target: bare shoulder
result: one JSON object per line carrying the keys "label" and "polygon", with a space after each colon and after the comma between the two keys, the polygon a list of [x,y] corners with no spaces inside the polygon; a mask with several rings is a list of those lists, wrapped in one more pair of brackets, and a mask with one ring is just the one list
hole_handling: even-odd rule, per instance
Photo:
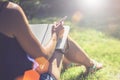
{"label": "bare shoulder", "polygon": [[[17,22],[16,19],[17,19],[19,23],[20,19],[21,21],[25,21],[23,20],[27,18],[26,17],[23,10],[22,9],[18,4],[12,2],[8,2],[6,6],[4,6],[4,9],[2,13],[1,12],[2,15],[0,16],[5,16],[2,18],[6,19],[4,18],[8,19],[6,20],[12,22],[13,21],[14,23],[14,21]],[[12,21],[10,20],[12,19]]]}
{"label": "bare shoulder", "polygon": [[22,10],[20,6],[17,4],[11,2],[5,1],[6,2],[2,1],[1,2],[2,5],[3,3],[2,8],[2,9],[0,13],[0,32],[2,32],[8,35],[9,35],[13,34],[13,31],[17,30],[19,27],[19,25],[22,21],[23,23],[23,18],[20,17],[24,15]]}
{"label": "bare shoulder", "polygon": [[25,30],[23,29],[28,28],[28,21],[25,14],[24,13],[24,12],[21,7],[17,4],[12,2],[9,2],[8,5],[7,4],[5,11],[4,9],[4,13],[3,16],[5,17],[3,17],[5,21],[3,22],[8,23],[7,26],[8,27],[12,28],[11,29],[11,32],[14,34],[18,33],[18,31]]}
{"label": "bare shoulder", "polygon": [[[14,18],[16,16],[12,16],[16,14],[21,14],[23,12],[21,7],[19,5],[12,2],[6,2],[8,1],[4,2],[1,2],[2,6],[1,13],[0,12],[1,16],[0,14],[1,18],[3,15],[4,20],[5,18],[9,18],[13,17]],[[8,15],[8,13],[9,13],[9,14]]]}
{"label": "bare shoulder", "polygon": [[7,7],[5,7],[9,10],[7,11],[11,11],[9,12],[15,15],[16,14],[15,18],[16,17],[25,17],[24,11],[22,9],[18,4],[11,2],[9,2]]}
{"label": "bare shoulder", "polygon": [[17,4],[12,2],[8,2],[8,4],[6,8],[10,10],[14,10],[19,11],[21,10],[21,7]]}

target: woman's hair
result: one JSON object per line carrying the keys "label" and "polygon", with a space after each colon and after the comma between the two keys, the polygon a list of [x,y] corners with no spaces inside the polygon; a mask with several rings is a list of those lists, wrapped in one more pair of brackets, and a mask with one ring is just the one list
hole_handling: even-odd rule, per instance
{"label": "woman's hair", "polygon": [[[4,7],[8,5],[8,1],[4,1],[4,0],[3,1],[0,6],[0,13],[2,11]],[[0,0],[0,1],[1,1],[2,0]]]}

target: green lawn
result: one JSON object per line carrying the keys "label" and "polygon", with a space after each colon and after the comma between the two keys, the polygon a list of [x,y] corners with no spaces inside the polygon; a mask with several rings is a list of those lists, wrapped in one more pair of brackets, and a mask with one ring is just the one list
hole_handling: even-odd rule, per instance
{"label": "green lawn", "polygon": [[[102,69],[98,71],[94,74],[90,75],[86,78],[84,78],[80,77],[80,74],[86,69],[82,66],[78,67],[75,67],[75,66],[68,69],[63,72],[61,76],[61,80],[120,80],[120,57],[119,59],[120,55],[120,40],[114,38],[110,36],[106,35],[103,33],[92,28],[92,29],[80,27],[79,26],[71,25],[70,35],[87,53],[90,57],[102,63],[103,63],[104,66],[103,69]],[[48,23],[53,22],[55,21],[50,19],[46,20],[41,20],[39,21],[35,19],[34,19],[30,22],[33,23]],[[70,22],[69,24],[71,24]]]}
{"label": "green lawn", "polygon": [[99,31],[93,30],[95,29],[81,28],[72,26],[70,33],[70,36],[75,40],[76,40],[79,45],[87,52],[90,57],[98,61],[103,63],[104,67],[104,68],[94,74],[90,75],[86,78],[84,78],[80,77],[80,74],[85,70],[84,67],[72,67],[69,69],[65,70],[65,72],[63,72],[61,76],[62,80],[120,80],[120,57],[119,59],[120,55],[120,40],[118,40],[109,36],[108,36],[103,33]]}

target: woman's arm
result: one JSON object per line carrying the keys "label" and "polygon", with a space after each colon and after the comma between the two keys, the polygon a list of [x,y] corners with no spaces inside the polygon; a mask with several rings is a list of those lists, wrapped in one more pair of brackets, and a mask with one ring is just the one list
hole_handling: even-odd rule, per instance
{"label": "woman's arm", "polygon": [[56,45],[57,41],[57,35],[55,31],[53,34],[51,40],[49,43],[49,46],[53,48],[49,48],[49,47],[45,49],[45,48],[41,46],[41,45],[34,35],[33,34],[29,26],[28,20],[27,19],[22,9],[17,5],[13,3],[10,3],[14,5],[14,6],[15,7],[11,8],[10,12],[11,16],[10,14],[11,18],[12,30],[13,34],[16,38],[20,44],[23,49],[30,55],[34,58],[36,58],[42,56],[46,57],[48,59],[51,57],[52,53],[50,49],[54,49]]}
{"label": "woman's arm", "polygon": [[[58,28],[56,23],[55,22],[52,28],[52,37],[48,44],[45,46],[45,50],[50,54],[54,52],[55,51],[56,45],[58,39],[62,38],[62,36],[64,31],[63,27],[63,23],[61,22]],[[57,38],[57,39],[56,40],[56,38]],[[54,45],[54,43],[55,43],[55,44]]]}

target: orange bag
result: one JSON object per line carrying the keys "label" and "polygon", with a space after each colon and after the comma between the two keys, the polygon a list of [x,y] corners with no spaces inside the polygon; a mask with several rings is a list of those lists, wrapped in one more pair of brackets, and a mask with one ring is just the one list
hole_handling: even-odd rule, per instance
{"label": "orange bag", "polygon": [[23,80],[39,80],[40,78],[40,74],[34,70],[27,70],[29,71],[25,71],[24,75]]}
{"label": "orange bag", "polygon": [[42,57],[38,57],[40,58],[36,58],[35,60],[39,65],[38,69],[37,69],[39,73],[43,73],[48,72],[49,62],[46,58]]}
{"label": "orange bag", "polygon": [[23,78],[23,80],[39,80],[40,78],[40,74],[44,73],[48,71],[49,63],[49,62],[46,58],[42,57],[37,58],[34,60],[29,57],[28,59],[32,61],[33,61],[34,65],[33,64],[33,68],[34,69],[25,71]]}

